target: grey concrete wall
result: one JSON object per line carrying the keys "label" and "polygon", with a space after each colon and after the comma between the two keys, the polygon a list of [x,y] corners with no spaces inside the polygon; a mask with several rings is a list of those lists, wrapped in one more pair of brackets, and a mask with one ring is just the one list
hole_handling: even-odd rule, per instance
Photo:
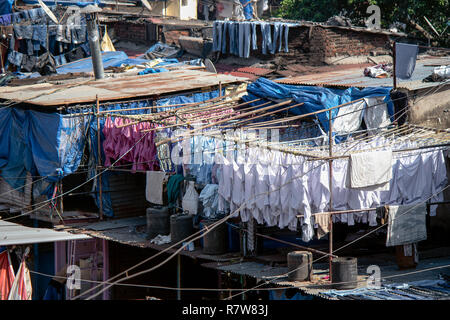
{"label": "grey concrete wall", "polygon": [[410,120],[411,123],[418,125],[442,129],[446,129],[450,128],[450,83],[438,89],[430,88],[420,90],[413,92],[409,92]]}

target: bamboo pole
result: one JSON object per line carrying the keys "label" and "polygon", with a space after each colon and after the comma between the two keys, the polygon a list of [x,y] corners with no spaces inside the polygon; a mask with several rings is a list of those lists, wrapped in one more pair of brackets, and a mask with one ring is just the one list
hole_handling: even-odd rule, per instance
{"label": "bamboo pole", "polygon": [[[98,161],[97,169],[98,171],[102,164],[101,157],[101,146],[100,125],[100,121],[99,114],[100,110],[99,103],[98,95],[96,95],[96,100],[97,120],[97,141],[98,147],[97,145],[98,157]],[[102,183],[102,175],[100,174],[98,178],[99,186],[99,210],[100,220],[103,220],[103,210]]]}

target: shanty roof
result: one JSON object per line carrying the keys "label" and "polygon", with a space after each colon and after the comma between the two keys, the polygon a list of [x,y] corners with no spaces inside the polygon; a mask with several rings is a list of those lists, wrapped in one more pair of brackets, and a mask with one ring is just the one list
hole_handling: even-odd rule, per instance
{"label": "shanty roof", "polygon": [[67,232],[61,232],[50,229],[44,228],[32,228],[28,227],[18,224],[6,221],[0,220],[0,246],[25,244],[50,242],[72,240],[89,239],[90,237],[86,235],[82,234],[74,234]]}
{"label": "shanty roof", "polygon": [[0,88],[0,99],[8,100],[42,106],[54,106],[72,104],[91,103],[95,103],[97,94],[100,101],[108,101],[131,98],[148,97],[170,93],[206,88],[208,87],[246,81],[247,79],[222,74],[218,74],[196,70],[187,70],[185,69],[155,74],[128,76],[116,78],[107,78],[99,80],[90,79],[68,84],[54,84],[48,83],[14,87],[4,87]]}
{"label": "shanty roof", "polygon": [[[393,78],[374,78],[368,77],[363,75],[364,67],[356,67],[347,69],[340,68],[335,71],[331,71],[314,74],[310,74],[301,76],[291,77],[275,80],[278,83],[298,85],[308,85],[330,87],[356,87],[360,88],[371,87],[393,87]],[[415,69],[411,79],[407,80],[397,79],[397,87],[412,90],[416,90],[436,86],[443,83],[437,82],[422,82],[423,79],[432,74],[434,67],[441,65],[446,65],[450,64],[450,56],[437,58],[427,58],[417,61]]]}

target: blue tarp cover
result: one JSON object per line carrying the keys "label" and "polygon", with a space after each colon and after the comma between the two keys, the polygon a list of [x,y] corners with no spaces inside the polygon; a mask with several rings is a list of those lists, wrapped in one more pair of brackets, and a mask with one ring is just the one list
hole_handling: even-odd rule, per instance
{"label": "blue tarp cover", "polygon": [[[79,72],[93,72],[92,62],[92,58],[88,57],[83,59],[62,65],[57,67],[56,70],[58,74],[63,74]],[[121,65],[124,61],[128,61],[130,60],[125,52],[119,51],[113,51],[109,52],[102,52],[103,67],[106,68],[110,66],[117,66]]]}
{"label": "blue tarp cover", "polygon": [[[76,6],[83,7],[89,5],[93,5],[104,6],[104,4],[100,1],[102,0],[84,1],[78,1],[58,0],[57,1],[51,0],[43,0],[44,4],[48,6],[55,5],[56,3],[61,5],[70,6]],[[23,0],[24,3],[29,4],[38,4],[40,3],[36,0]]]}
{"label": "blue tarp cover", "polygon": [[[243,97],[243,101],[250,101],[258,98],[269,99],[294,99],[296,103],[305,103],[301,106],[297,107],[288,110],[294,114],[299,115],[326,109],[364,97],[386,96],[385,100],[391,120],[393,120],[394,109],[390,97],[390,87],[373,87],[361,89],[352,87],[347,89],[334,89],[312,86],[303,86],[280,84],[265,78],[259,78],[247,87],[248,95]],[[328,111],[317,115],[320,122],[325,131],[328,132]],[[338,107],[332,111],[332,117],[336,116],[339,110]],[[261,104],[267,101],[260,101],[251,105]]]}
{"label": "blue tarp cover", "polygon": [[12,14],[12,5],[14,4],[14,0],[0,0],[0,15]]}

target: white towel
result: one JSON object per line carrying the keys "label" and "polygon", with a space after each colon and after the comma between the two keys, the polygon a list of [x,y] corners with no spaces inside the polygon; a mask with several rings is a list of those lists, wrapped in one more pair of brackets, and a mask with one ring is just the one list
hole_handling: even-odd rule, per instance
{"label": "white towel", "polygon": [[427,239],[426,226],[426,203],[418,205],[388,206],[389,217],[387,235],[386,246],[392,246],[409,244],[418,242]]}
{"label": "white towel", "polygon": [[376,186],[382,187],[387,184],[392,178],[392,150],[388,150],[384,151],[377,151],[352,154],[350,158],[350,188],[362,188]]}
{"label": "white towel", "polygon": [[166,174],[165,172],[159,171],[147,171],[146,174],[146,201],[156,204],[163,205],[163,184]]}

